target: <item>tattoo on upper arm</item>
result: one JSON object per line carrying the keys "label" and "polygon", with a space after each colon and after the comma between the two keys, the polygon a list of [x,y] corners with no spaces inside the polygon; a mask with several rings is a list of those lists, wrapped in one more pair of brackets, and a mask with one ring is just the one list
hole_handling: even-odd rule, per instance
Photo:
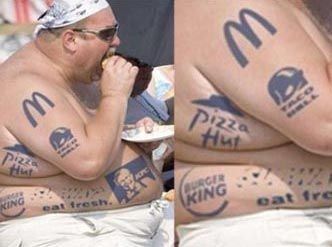
{"label": "tattoo on upper arm", "polygon": [[[201,99],[192,101],[193,105],[198,105],[196,113],[191,122],[188,130],[193,132],[197,126],[202,127],[203,131],[201,134],[203,147],[211,146],[216,147],[221,147],[219,146],[235,149],[237,148],[241,140],[240,133],[249,133],[249,130],[246,124],[242,123],[238,120],[245,115],[227,98],[223,96],[213,95],[208,99]],[[233,115],[235,117],[229,117],[224,115],[223,112],[227,112]],[[211,109],[214,109],[212,114]]]}
{"label": "tattoo on upper arm", "polygon": [[304,71],[293,67],[286,67],[281,69],[274,74],[270,80],[268,84],[268,91],[270,95],[274,101],[286,115],[289,119],[294,116],[319,97],[319,95],[315,93],[314,87],[310,85],[304,75]]}
{"label": "tattoo on upper arm", "polygon": [[54,150],[63,158],[70,153],[79,147],[79,145],[78,141],[73,135],[70,129],[63,127],[59,127],[52,132],[49,138],[49,140]]}
{"label": "tattoo on upper arm", "polygon": [[[9,193],[5,195],[0,197],[0,213],[3,217],[11,219],[12,218],[16,218],[22,215],[25,211],[26,210],[25,205],[25,200],[24,193],[22,192],[17,192],[13,193]],[[4,194],[6,193],[1,193]]]}
{"label": "tattoo on upper arm", "polygon": [[16,144],[16,145],[2,148],[6,152],[5,156],[2,161],[1,165],[4,166],[8,166],[9,168],[9,175],[12,176],[18,176],[31,177],[33,172],[34,171],[38,169],[38,164],[36,160],[34,158],[35,156],[28,148],[21,144]]}
{"label": "tattoo on upper arm", "polygon": [[32,115],[31,110],[33,109],[38,112],[41,116],[43,116],[47,113],[46,112],[41,103],[41,101],[42,101],[52,108],[56,105],[51,101],[51,100],[41,93],[39,92],[33,92],[32,95],[32,100],[30,99],[25,99],[22,104],[24,113],[31,125],[35,128],[38,124],[34,117]]}
{"label": "tattoo on upper arm", "polygon": [[225,198],[227,194],[227,186],[224,174],[220,173],[218,174],[208,175],[204,176],[200,175],[200,169],[190,169],[181,179],[179,188],[180,202],[185,209],[191,214],[198,217],[208,217],[215,216],[223,212],[227,207],[229,203]]}
{"label": "tattoo on upper arm", "polygon": [[148,167],[144,158],[140,156],[136,159],[128,163],[105,176],[106,180],[112,189],[114,194],[121,205],[122,204],[126,204],[142,192],[147,186],[143,180],[157,180],[149,167]]}
{"label": "tattoo on upper arm", "polygon": [[262,42],[249,24],[247,18],[251,18],[255,20],[261,24],[272,36],[277,32],[276,28],[263,17],[254,11],[249,9],[241,9],[239,13],[240,23],[233,21],[227,21],[224,26],[224,33],[226,40],[227,44],[233,55],[242,68],[246,67],[249,62],[247,58],[243,54],[239,48],[237,43],[235,41],[232,33],[232,29],[240,33],[248,39],[252,45],[257,49],[262,45]]}

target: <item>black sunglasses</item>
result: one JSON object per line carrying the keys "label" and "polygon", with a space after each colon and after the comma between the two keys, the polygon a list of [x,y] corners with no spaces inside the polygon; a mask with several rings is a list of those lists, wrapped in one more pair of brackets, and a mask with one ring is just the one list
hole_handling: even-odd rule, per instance
{"label": "black sunglasses", "polygon": [[116,24],[116,25],[112,27],[106,28],[99,30],[88,29],[82,28],[75,28],[71,30],[75,32],[90,33],[96,35],[98,38],[104,41],[111,42],[117,33],[119,28],[119,24]]}

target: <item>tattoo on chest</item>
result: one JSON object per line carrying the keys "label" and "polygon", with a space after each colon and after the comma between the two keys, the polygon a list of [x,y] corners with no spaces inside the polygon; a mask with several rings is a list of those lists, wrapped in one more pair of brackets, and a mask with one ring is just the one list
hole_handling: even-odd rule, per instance
{"label": "tattoo on chest", "polygon": [[244,117],[242,112],[227,98],[223,96],[212,95],[209,99],[201,99],[192,101],[193,104],[198,106],[196,108],[196,112],[192,120],[188,129],[191,132],[197,132],[200,134],[202,142],[202,147],[219,147],[233,149],[237,149],[241,141],[241,133],[250,133],[247,125],[240,121]]}
{"label": "tattoo on chest", "polygon": [[[56,105],[51,101],[51,100],[41,93],[39,92],[33,92],[31,98],[33,99],[25,99],[22,104],[24,114],[30,123],[34,128],[37,127],[38,123],[35,118],[37,114],[37,113],[43,117],[46,113],[45,108],[43,108],[47,105],[52,108]],[[34,115],[32,113],[36,114],[33,116]]]}
{"label": "tattoo on chest", "polygon": [[147,187],[146,183],[150,181],[156,180],[155,176],[147,164],[143,157],[140,156],[136,159],[128,163],[116,170],[108,174],[105,178],[110,187],[111,187],[114,194],[120,204],[125,204],[133,200],[135,197],[144,192]]}
{"label": "tattoo on chest", "polygon": [[17,144],[13,146],[4,147],[3,149],[6,153],[2,161],[1,165],[4,166],[8,167],[10,176],[21,177],[31,177],[33,172],[37,170],[38,170],[38,164],[36,160],[35,162],[34,155],[28,148],[21,144]]}
{"label": "tattoo on chest", "polygon": [[69,128],[61,127],[56,129],[50,134],[49,140],[54,150],[63,158],[70,153],[79,147],[79,145],[78,141],[74,136]]}
{"label": "tattoo on chest", "polygon": [[224,35],[228,46],[232,54],[241,67],[244,68],[248,65],[249,62],[247,58],[240,49],[234,38],[235,31],[243,36],[257,49],[262,45],[262,42],[248,22],[248,18],[254,20],[260,24],[272,35],[276,34],[277,30],[269,21],[262,16],[256,12],[250,9],[241,9],[239,13],[239,17],[240,21],[239,23],[231,20],[226,22],[224,26]]}
{"label": "tattoo on chest", "polygon": [[0,196],[0,215],[6,218],[10,219],[20,217],[25,211],[26,210],[25,205],[25,199],[24,194],[23,192],[7,193],[5,192],[7,191],[2,191],[1,195]]}
{"label": "tattoo on chest", "polygon": [[281,69],[274,74],[270,80],[268,84],[268,91],[274,102],[279,107],[281,111],[285,113],[288,118],[291,118],[301,111],[309,105],[320,96],[315,92],[314,87],[310,85],[307,79],[306,79],[303,71],[293,67],[286,67]]}
{"label": "tattoo on chest", "polygon": [[227,194],[227,186],[224,174],[220,173],[218,174],[202,176],[200,173],[200,169],[190,169],[181,179],[179,188],[180,202],[185,209],[191,214],[198,217],[208,217],[215,216],[223,212],[227,207],[229,203],[225,198]]}

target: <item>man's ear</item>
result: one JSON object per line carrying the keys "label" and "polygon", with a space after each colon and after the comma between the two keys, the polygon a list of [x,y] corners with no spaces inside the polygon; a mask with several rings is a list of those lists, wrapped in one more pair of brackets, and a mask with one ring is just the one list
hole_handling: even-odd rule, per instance
{"label": "man's ear", "polygon": [[63,45],[68,51],[75,52],[77,49],[78,44],[77,40],[77,36],[74,31],[73,31],[69,29],[67,30],[66,30],[62,33],[62,37]]}

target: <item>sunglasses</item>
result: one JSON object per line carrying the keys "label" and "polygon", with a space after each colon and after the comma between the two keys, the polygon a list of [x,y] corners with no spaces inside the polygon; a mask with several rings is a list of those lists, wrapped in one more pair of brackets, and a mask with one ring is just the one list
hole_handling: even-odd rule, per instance
{"label": "sunglasses", "polygon": [[115,36],[118,32],[119,26],[119,24],[116,24],[115,26],[107,28],[102,29],[97,31],[97,30],[88,29],[80,28],[76,28],[72,29],[72,31],[77,32],[86,33],[90,33],[95,35],[100,39],[104,41],[111,42]]}

